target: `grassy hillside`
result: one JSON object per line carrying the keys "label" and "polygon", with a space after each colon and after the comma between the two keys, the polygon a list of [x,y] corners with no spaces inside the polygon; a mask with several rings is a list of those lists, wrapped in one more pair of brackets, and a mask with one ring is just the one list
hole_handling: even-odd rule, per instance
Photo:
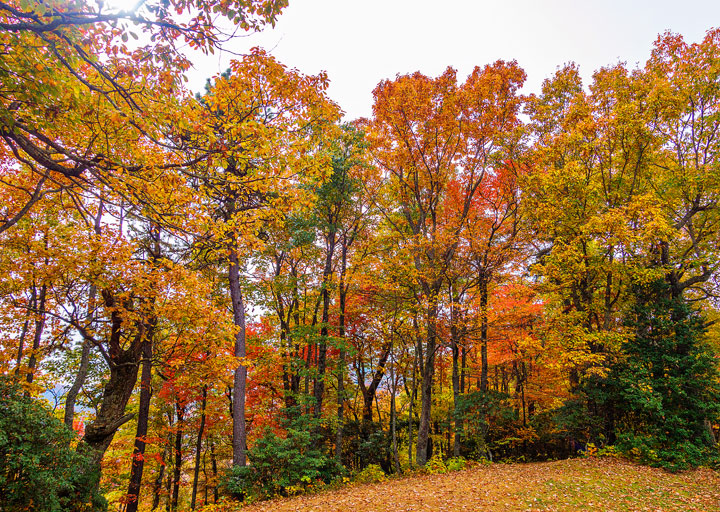
{"label": "grassy hillside", "polygon": [[622,511],[720,511],[720,473],[705,469],[675,474],[614,459],[572,459],[554,462],[504,465],[498,464],[448,474],[412,476],[375,484],[353,486],[336,491],[267,502],[243,508],[243,512],[311,511],[315,512],[346,511],[356,512],[445,511],[524,511],[528,510],[567,511],[593,510],[597,512]]}

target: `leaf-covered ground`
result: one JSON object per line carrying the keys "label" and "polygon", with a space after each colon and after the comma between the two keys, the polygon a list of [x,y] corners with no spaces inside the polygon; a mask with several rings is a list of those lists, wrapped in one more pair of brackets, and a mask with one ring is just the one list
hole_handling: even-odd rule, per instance
{"label": "leaf-covered ground", "polygon": [[553,462],[521,464],[498,464],[445,474],[412,476],[375,484],[352,486],[336,491],[267,502],[241,509],[245,512],[313,511],[318,512],[343,511],[357,512],[444,511],[580,511],[593,510],[597,512],[624,511],[720,511],[720,473],[706,469],[677,474],[673,474],[615,459],[573,459]]}

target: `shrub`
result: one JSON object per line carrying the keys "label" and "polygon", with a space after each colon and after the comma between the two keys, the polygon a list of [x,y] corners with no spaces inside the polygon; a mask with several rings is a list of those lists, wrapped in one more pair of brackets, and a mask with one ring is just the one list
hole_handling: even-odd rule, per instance
{"label": "shrub", "polygon": [[465,458],[460,456],[461,457],[456,457],[448,459],[445,463],[448,471],[458,471],[463,470],[467,467],[467,462]]}
{"label": "shrub", "polygon": [[0,377],[0,510],[7,512],[34,510],[46,512],[84,512],[105,510],[107,505],[103,497],[97,493],[86,490],[95,488],[87,483],[99,477],[94,471],[89,457],[75,451],[71,446],[74,440],[74,433],[68,430],[61,421],[55,418],[43,403],[24,394],[18,385],[9,378]]}
{"label": "shrub", "polygon": [[224,486],[236,497],[243,499],[251,497],[263,499],[277,495],[286,495],[298,494],[320,483],[327,483],[334,479],[342,470],[333,457],[323,452],[316,434],[317,420],[308,416],[285,419],[286,433],[285,437],[279,436],[270,429],[266,429],[248,452],[249,465],[245,467],[233,467],[227,472]]}
{"label": "shrub", "polygon": [[370,464],[357,474],[354,479],[357,482],[362,483],[366,483],[381,482],[386,480],[386,474],[379,465],[375,464]]}
{"label": "shrub", "polygon": [[385,431],[378,422],[361,422],[349,420],[345,422],[343,429],[344,433],[344,440],[342,448],[343,462],[347,467],[355,469],[363,468],[370,464],[375,464],[381,466],[385,472],[390,472],[392,467],[392,448],[390,433]]}
{"label": "shrub", "polygon": [[424,471],[429,474],[438,474],[447,473],[448,469],[445,463],[440,455],[436,453],[427,462],[424,467]]}
{"label": "shrub", "polygon": [[507,450],[507,443],[502,442],[511,434],[518,419],[517,414],[509,399],[509,395],[491,390],[484,392],[471,392],[459,396],[457,402],[457,417],[458,423],[461,427],[461,454],[473,460],[483,457],[492,458],[496,449],[502,456]]}
{"label": "shrub", "polygon": [[237,503],[233,501],[227,501],[223,499],[217,503],[213,504],[207,504],[203,506],[199,509],[199,512],[238,512]]}

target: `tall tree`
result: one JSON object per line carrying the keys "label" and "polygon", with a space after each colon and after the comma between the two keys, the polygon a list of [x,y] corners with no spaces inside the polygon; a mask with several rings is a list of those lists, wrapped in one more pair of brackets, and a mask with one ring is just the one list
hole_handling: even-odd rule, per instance
{"label": "tall tree", "polygon": [[324,95],[326,80],[325,76],[307,77],[287,68],[258,50],[241,61],[234,61],[228,74],[217,79],[208,90],[195,114],[194,126],[206,126],[206,132],[198,135],[188,132],[187,136],[201,155],[209,151],[217,153],[212,159],[203,161],[196,185],[202,196],[201,202],[209,211],[210,223],[204,236],[199,239],[198,247],[212,251],[227,267],[227,286],[230,294],[235,327],[234,352],[237,359],[233,388],[233,465],[242,466],[246,464],[245,387],[247,378],[245,324],[245,310],[241,279],[244,251],[262,243],[256,235],[263,224],[281,218],[293,200],[308,202],[298,184],[326,173],[326,161],[321,142],[327,128],[331,127],[338,114],[335,106]]}
{"label": "tall tree", "polygon": [[[490,172],[510,157],[517,142],[518,112],[521,104],[517,91],[526,75],[515,63],[498,62],[483,68],[476,68],[464,84],[458,86],[455,71],[450,68],[435,80],[418,73],[402,76],[394,81],[383,81],[374,91],[373,119],[370,123],[370,139],[375,160],[387,177],[387,191],[382,209],[387,221],[404,240],[405,248],[410,253],[419,290],[418,301],[424,309],[425,334],[422,355],[421,411],[417,445],[417,463],[425,464],[427,456],[435,360],[438,348],[438,318],[441,292],[446,272],[456,255],[460,234],[464,229],[473,201]],[[459,201],[450,208],[448,198],[451,185],[457,186]]]}

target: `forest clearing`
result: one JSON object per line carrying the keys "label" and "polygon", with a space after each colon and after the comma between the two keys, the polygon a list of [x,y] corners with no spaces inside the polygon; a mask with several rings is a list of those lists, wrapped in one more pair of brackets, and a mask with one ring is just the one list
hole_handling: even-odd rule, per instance
{"label": "forest clearing", "polygon": [[674,474],[612,458],[578,458],[552,462],[516,464],[495,464],[451,473],[393,478],[386,482],[360,485],[311,495],[275,500],[239,509],[245,512],[394,512],[417,511],[546,511],[569,512],[593,510],[600,512],[662,511],[667,512],[708,512],[720,510],[720,475],[715,471],[703,469]]}

